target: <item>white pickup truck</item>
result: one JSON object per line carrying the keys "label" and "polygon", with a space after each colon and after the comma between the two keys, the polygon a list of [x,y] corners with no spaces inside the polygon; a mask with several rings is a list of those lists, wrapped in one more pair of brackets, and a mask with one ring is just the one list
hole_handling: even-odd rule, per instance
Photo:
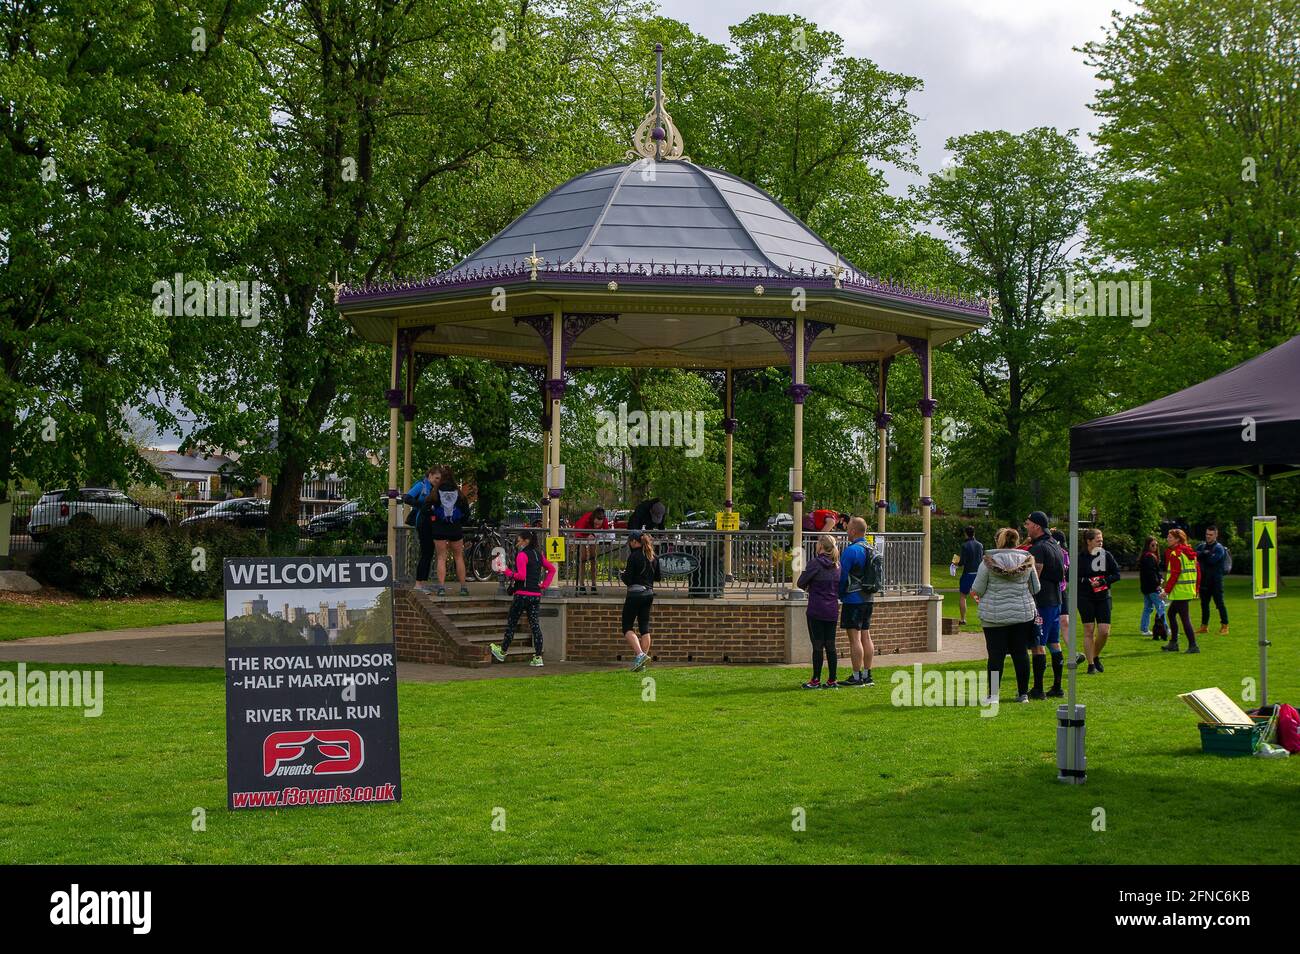
{"label": "white pickup truck", "polygon": [[33,540],[38,540],[55,528],[68,525],[101,525],[131,527],[160,527],[169,524],[166,514],[160,510],[146,507],[132,499],[121,491],[111,488],[81,488],[56,490],[44,493],[32,508],[28,523],[28,531]]}

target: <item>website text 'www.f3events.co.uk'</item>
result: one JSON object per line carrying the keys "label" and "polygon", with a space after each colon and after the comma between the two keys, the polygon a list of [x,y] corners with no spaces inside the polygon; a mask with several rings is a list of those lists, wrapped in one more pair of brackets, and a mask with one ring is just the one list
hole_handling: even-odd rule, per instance
{"label": "website text 'www.f3events.co.uk'", "polygon": [[232,794],[232,808],[280,807],[394,801],[396,796],[393,782],[377,786],[339,786],[315,789],[288,788],[278,791],[236,792]]}

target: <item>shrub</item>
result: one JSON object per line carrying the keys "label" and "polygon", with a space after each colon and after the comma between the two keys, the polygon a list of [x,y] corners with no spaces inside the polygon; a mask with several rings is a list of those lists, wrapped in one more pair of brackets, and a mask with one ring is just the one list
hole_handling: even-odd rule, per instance
{"label": "shrub", "polygon": [[268,556],[269,550],[264,536],[252,531],[214,525],[192,529],[172,527],[150,529],[95,526],[57,528],[32,563],[34,575],[47,584],[88,597],[116,597],[150,593],[209,598],[223,592],[222,563],[226,557]]}

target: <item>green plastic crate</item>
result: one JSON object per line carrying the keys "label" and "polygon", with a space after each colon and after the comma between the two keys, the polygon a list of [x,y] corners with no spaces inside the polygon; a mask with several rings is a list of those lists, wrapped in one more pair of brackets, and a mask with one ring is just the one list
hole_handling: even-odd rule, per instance
{"label": "green plastic crate", "polygon": [[1269,729],[1270,721],[1268,717],[1251,717],[1256,721],[1253,726],[1234,726],[1199,723],[1203,752],[1224,756],[1249,756],[1256,752]]}

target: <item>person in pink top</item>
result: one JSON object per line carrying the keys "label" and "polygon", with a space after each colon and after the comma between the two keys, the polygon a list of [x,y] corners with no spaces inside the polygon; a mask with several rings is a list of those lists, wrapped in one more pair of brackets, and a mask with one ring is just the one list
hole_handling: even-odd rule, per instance
{"label": "person in pink top", "polygon": [[539,621],[539,607],[542,594],[552,583],[556,574],[556,566],[547,560],[538,545],[536,533],[530,530],[520,530],[516,538],[517,551],[514,566],[504,565],[500,571],[512,581],[511,589],[513,596],[501,644],[490,644],[490,652],[496,662],[505,662],[507,652],[513,640],[515,629],[521,615],[527,613],[531,631],[533,654],[530,665],[542,667],[543,637]]}

